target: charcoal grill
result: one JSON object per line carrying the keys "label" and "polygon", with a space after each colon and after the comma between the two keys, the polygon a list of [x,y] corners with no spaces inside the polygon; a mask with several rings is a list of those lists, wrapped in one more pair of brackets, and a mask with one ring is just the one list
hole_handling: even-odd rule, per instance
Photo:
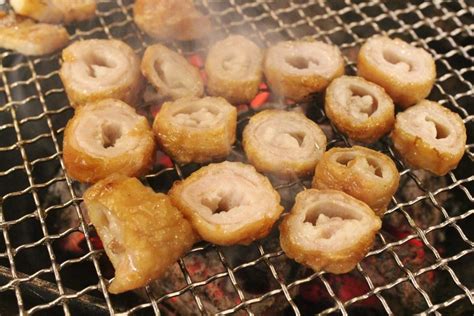
{"label": "charcoal grill", "polygon": [[[180,281],[156,292],[152,284],[138,294],[111,295],[105,290],[112,275],[92,230],[81,211],[81,187],[66,175],[61,153],[64,125],[73,114],[58,76],[59,54],[30,58],[5,50],[0,51],[0,271],[0,313],[32,314],[37,313],[69,314],[82,313],[113,314],[174,314],[184,311],[176,307],[185,305],[196,314],[258,314],[262,313],[305,314],[358,314],[410,312],[426,314],[436,313],[472,314],[474,301],[473,244],[473,121],[473,1],[400,2],[396,1],[282,1],[206,0],[198,5],[213,19],[213,39],[236,33],[245,34],[263,46],[282,40],[309,37],[338,45],[345,56],[347,73],[354,74],[356,51],[368,36],[380,33],[403,39],[425,49],[435,57],[438,75],[430,98],[459,113],[464,120],[468,133],[466,152],[458,168],[444,177],[435,177],[407,168],[393,151],[387,138],[373,146],[389,155],[397,162],[402,184],[387,212],[375,246],[351,274],[358,281],[305,270],[287,258],[278,246],[276,233],[247,247],[223,248],[201,242],[175,265],[174,270]],[[132,0],[100,0],[95,20],[67,27],[73,40],[92,38],[121,38],[141,53],[152,41],[133,24]],[[198,166],[159,165],[142,180],[156,190],[167,191],[174,180],[185,177]],[[307,105],[284,105],[289,108],[302,106],[319,123],[327,127],[331,146],[352,144],[332,127],[321,109],[321,98],[316,97]],[[167,43],[186,55],[198,53],[204,56],[208,42],[193,43]],[[81,245],[83,252],[65,255],[62,246],[78,231],[84,235]],[[294,193],[308,185],[306,180],[274,185],[283,194],[289,194],[288,206]],[[218,266],[197,277],[193,256],[215,256],[204,264]],[[58,230],[54,224],[66,210],[71,211],[76,224]],[[418,299],[416,304],[399,305],[393,296],[405,292]],[[242,106],[239,115],[239,130],[243,127],[255,108]],[[360,289],[347,296],[341,289],[347,282]],[[371,272],[389,262],[393,263],[379,276]],[[238,142],[231,159],[242,159],[241,148]],[[211,289],[216,303],[212,304],[208,299]],[[261,285],[258,281],[259,275],[268,277]],[[392,232],[401,226],[405,227],[403,232]],[[418,260],[416,265],[406,257]],[[293,269],[300,269],[298,273],[289,273]],[[141,110],[150,111],[147,105]]]}

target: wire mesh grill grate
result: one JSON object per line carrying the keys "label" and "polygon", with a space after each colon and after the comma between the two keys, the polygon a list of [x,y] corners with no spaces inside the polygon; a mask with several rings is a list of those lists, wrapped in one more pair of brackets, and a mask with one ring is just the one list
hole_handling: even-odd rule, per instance
{"label": "wire mesh grill grate", "polygon": [[[468,145],[460,167],[439,180],[427,181],[423,174],[410,170],[399,160],[385,139],[375,146],[395,159],[407,187],[402,187],[395,196],[384,220],[396,214],[410,229],[408,233],[396,239],[388,239],[383,232],[378,234],[377,244],[355,271],[364,281],[364,291],[348,298],[341,295],[328,273],[310,273],[290,279],[286,277],[278,260],[287,260],[279,247],[270,247],[262,240],[249,247],[256,253],[253,258],[235,265],[224,248],[208,244],[199,244],[186,256],[178,261],[182,282],[181,287],[156,295],[150,286],[144,290],[145,298],[137,303],[123,304],[107,292],[108,277],[100,260],[102,252],[94,249],[93,238],[80,208],[81,192],[64,171],[61,148],[65,119],[71,117],[72,112],[58,76],[59,54],[35,58],[24,57],[9,51],[1,51],[0,88],[0,222],[0,296],[12,295],[20,313],[28,314],[51,309],[69,315],[78,303],[98,307],[101,312],[128,314],[149,311],[161,315],[180,298],[191,297],[196,311],[205,314],[211,312],[201,290],[221,280],[226,280],[235,299],[232,305],[220,310],[219,314],[243,313],[254,314],[256,305],[271,299],[285,301],[287,309],[297,314],[304,313],[294,296],[299,287],[318,281],[332,302],[319,311],[323,314],[338,313],[346,315],[349,309],[373,297],[385,312],[391,315],[396,307],[390,303],[387,292],[400,286],[411,286],[422,302],[416,313],[437,313],[464,302],[473,307],[474,283],[471,275],[459,275],[453,264],[473,257],[474,247],[471,232],[464,229],[474,217],[472,186],[474,180],[472,132],[474,116],[468,107],[473,101],[473,3],[440,1],[431,2],[331,1],[259,1],[249,2],[241,0],[215,1],[204,0],[201,8],[212,16],[216,37],[242,32],[265,47],[279,40],[300,38],[308,36],[338,45],[345,56],[347,73],[354,73],[357,49],[369,36],[379,33],[400,37],[425,49],[434,56],[438,72],[437,80],[430,97],[460,114],[468,131]],[[120,38],[142,53],[144,48],[153,42],[133,24],[132,3],[128,0],[100,0],[97,17],[92,23],[83,23],[68,28],[73,40],[92,38]],[[249,295],[239,274],[246,269],[261,266],[270,276],[272,287],[256,295]],[[57,253],[56,245],[68,235],[78,231],[84,232],[87,251],[84,255],[63,259]],[[223,268],[197,281],[188,259],[194,254],[212,253]],[[441,299],[425,288],[419,278],[440,270],[457,291]],[[170,168],[158,168],[143,180],[155,187],[187,175],[190,171],[176,165]],[[91,263],[88,272],[96,275],[97,282],[83,287],[71,286],[64,276],[66,272],[85,262]],[[50,233],[48,220],[51,214],[72,208],[80,224],[56,233]],[[418,241],[433,259],[415,268],[406,263],[401,254],[403,247]],[[396,277],[377,280],[367,272],[368,264],[378,263],[390,259],[401,272]],[[458,246],[455,251],[441,251],[433,242],[432,234],[449,230],[455,234]],[[42,252],[49,259],[47,264],[29,269],[20,266],[20,257],[32,250]],[[440,220],[422,225],[411,209],[423,203],[436,210]],[[68,199],[45,204],[45,192],[57,183],[63,183]],[[26,285],[42,287],[51,295],[33,303],[26,298]],[[205,53],[205,44],[169,44],[184,54]],[[28,222],[40,236],[37,240],[18,240],[17,235]],[[350,141],[333,128],[329,145],[350,145]],[[299,182],[277,185],[278,190],[301,190],[307,184]],[[316,107],[317,122],[330,125],[323,112]],[[445,194],[453,194],[463,202],[454,208]],[[239,126],[254,112],[250,109],[240,115]],[[415,186],[414,194],[401,194]],[[81,277],[82,270],[77,270],[76,276]],[[60,170],[53,174],[49,169]]]}

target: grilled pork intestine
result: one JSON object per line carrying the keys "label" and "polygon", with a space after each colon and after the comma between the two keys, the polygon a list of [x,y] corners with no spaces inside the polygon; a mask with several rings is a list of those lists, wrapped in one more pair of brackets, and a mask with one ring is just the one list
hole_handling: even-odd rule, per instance
{"label": "grilled pork intestine", "polygon": [[73,21],[81,21],[89,19],[95,16],[96,4],[96,0],[10,0],[10,4],[17,14],[29,17],[41,22],[50,23],[69,23]]}
{"label": "grilled pork intestine", "polygon": [[261,49],[251,41],[244,37],[239,35],[232,35],[225,39],[214,44],[211,48],[208,54],[205,67],[208,78],[207,87],[209,94],[223,97],[231,103],[236,104],[248,103],[254,98],[258,91],[258,87],[262,79],[262,68],[263,54]]}
{"label": "grilled pork intestine", "polygon": [[344,62],[341,53],[337,47],[318,41],[288,41],[286,42],[281,42],[269,48],[266,53],[264,65],[264,72],[271,89],[278,94],[296,101],[300,101],[306,99],[310,94],[324,90],[333,79],[344,74]]}
{"label": "grilled pork intestine", "polygon": [[52,53],[62,48],[68,44],[69,40],[69,36],[66,29],[61,26],[52,25],[41,23],[37,23],[30,19],[21,17],[11,13],[7,14],[5,11],[0,11],[0,47],[17,51],[22,54],[27,55],[43,55]]}
{"label": "grilled pork intestine", "polygon": [[211,26],[210,20],[195,8],[192,0],[136,0],[133,8],[134,14],[134,20],[138,27],[151,36],[158,39],[167,40],[181,40],[185,41],[200,38],[209,34]]}
{"label": "grilled pork intestine", "polygon": [[144,80],[140,72],[140,60],[131,47],[119,40],[112,40],[92,39],[90,40],[78,41],[65,48],[62,53],[63,61],[60,71],[60,76],[72,106],[76,107],[92,101],[108,98],[112,98],[119,99],[133,106],[137,105],[140,98],[144,85]]}
{"label": "grilled pork intestine", "polygon": [[162,276],[175,261],[189,250],[197,239],[189,223],[171,203],[168,195],[153,192],[151,188],[146,187],[137,179],[115,174],[91,186],[84,194],[84,199],[90,219],[100,237],[107,255],[115,269],[115,277],[107,290],[115,294],[142,287],[151,281]]}
{"label": "grilled pork intestine", "polygon": [[351,271],[371,248],[377,231],[381,228],[381,221],[366,204],[341,191],[309,189],[301,192],[296,197],[296,201],[289,215],[285,217],[280,227],[280,240],[281,246],[286,255],[298,262],[308,266],[317,271],[325,271],[338,274]]}
{"label": "grilled pork intestine", "polygon": [[144,54],[141,64],[141,69],[143,74],[156,89],[160,95],[175,99],[194,96],[199,97],[203,95],[204,91],[204,86],[198,70],[188,62],[184,57],[177,53],[160,44],[156,44],[147,48]]}
{"label": "grilled pork intestine", "polygon": [[315,166],[320,159],[326,148],[326,136],[320,127],[315,123],[300,113],[280,110],[265,110],[253,116],[243,132],[243,147],[249,161],[255,166],[258,171],[275,174],[280,177],[288,178],[313,174]]}
{"label": "grilled pork intestine", "polygon": [[65,130],[63,150],[63,155],[67,173],[73,178],[83,182],[93,183],[114,173],[119,173],[131,176],[140,176],[147,172],[152,165],[155,152],[155,143],[152,131],[145,117],[138,115],[133,108],[119,100],[106,99],[77,108],[74,116],[68,123]]}
{"label": "grilled pork intestine", "polygon": [[385,36],[376,35],[370,38],[362,46],[359,52],[357,65],[358,71],[358,75],[383,87],[397,105],[406,108],[420,101],[428,96],[434,84],[436,77],[436,69],[433,57],[427,52],[421,48],[417,48],[399,39],[391,39]]}
{"label": "grilled pork intestine", "polygon": [[395,148],[401,156],[410,166],[427,170],[437,175],[444,175],[456,167],[464,154],[466,142],[466,129],[460,116],[439,104],[428,100],[423,100],[416,105],[398,114],[397,115],[394,129],[391,136]]}
{"label": "grilled pork intestine", "polygon": [[390,158],[383,154],[367,148],[358,146],[350,148],[333,148],[326,152],[316,167],[315,174],[313,181],[313,187],[319,189],[333,189],[342,191],[368,204],[378,216],[383,216],[392,197],[398,187],[400,177],[395,164]]}
{"label": "grilled pork intestine", "polygon": [[236,137],[237,110],[224,99],[219,97],[206,97],[201,99],[197,98],[185,98],[172,102],[165,102],[155,118],[153,129],[160,145],[167,154],[180,163],[186,163],[193,162],[202,163],[217,159],[226,157],[230,152]]}
{"label": "grilled pork intestine", "polygon": [[360,77],[342,76],[332,81],[326,90],[325,99],[325,110],[327,115],[339,130],[354,140],[366,143],[373,143],[392,129],[395,120],[394,113],[394,105],[392,100],[385,92],[383,88]]}
{"label": "grilled pork intestine", "polygon": [[267,235],[283,210],[278,193],[274,190],[267,178],[257,172],[252,166],[237,162],[223,162],[218,164],[211,164],[198,170],[185,180],[175,183],[169,193],[173,203],[178,207],[191,222],[193,226],[203,239],[219,245],[248,244],[257,239],[262,238]]}

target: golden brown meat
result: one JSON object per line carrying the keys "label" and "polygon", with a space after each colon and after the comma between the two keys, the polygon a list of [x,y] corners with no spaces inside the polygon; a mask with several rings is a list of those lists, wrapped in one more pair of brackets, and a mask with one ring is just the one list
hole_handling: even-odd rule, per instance
{"label": "golden brown meat", "polygon": [[392,197],[398,187],[400,177],[395,164],[390,158],[383,154],[367,148],[358,146],[350,148],[333,148],[326,152],[316,167],[315,174],[313,181],[313,187],[319,189],[333,189],[342,191],[364,202],[370,206],[378,216],[383,216]]}
{"label": "golden brown meat", "polygon": [[271,185],[267,178],[256,172],[252,166],[237,162],[223,162],[218,164],[211,164],[198,170],[185,180],[175,183],[169,193],[172,202],[191,222],[194,228],[204,240],[220,245],[248,244],[257,239],[265,237],[279,217],[283,209],[280,205],[280,197]]}
{"label": "golden brown meat", "polygon": [[105,251],[115,269],[115,277],[109,287],[109,291],[115,294],[142,287],[151,281],[162,276],[171,265],[180,257],[190,250],[197,237],[193,231],[189,222],[184,219],[182,215],[171,203],[168,195],[153,192],[151,188],[146,187],[135,178],[129,178],[122,175],[115,174],[95,184],[84,193],[84,201],[88,211],[89,218],[96,229],[104,246]]}
{"label": "golden brown meat", "polygon": [[333,80],[326,90],[325,99],[325,108],[326,114],[329,118],[339,130],[354,140],[366,143],[373,143],[392,129],[395,120],[394,107],[393,101],[385,92],[383,88],[360,77],[347,76],[343,76]]}
{"label": "golden brown meat", "polygon": [[315,166],[320,159],[326,148],[326,137],[324,133],[318,125],[300,113],[280,110],[265,110],[253,116],[243,132],[243,147],[249,161],[258,171],[273,174],[283,178],[287,178],[298,177],[313,174]]}
{"label": "golden brown meat", "polygon": [[32,20],[18,16],[12,13],[8,14],[0,10],[0,47],[17,51],[22,54],[27,55],[45,55],[56,51],[67,45],[69,41],[69,36],[65,28],[61,26],[52,25],[41,23],[37,23]]}
{"label": "golden brown meat", "polygon": [[197,98],[185,98],[170,102],[165,102],[155,118],[153,129],[159,143],[166,153],[180,163],[184,163],[194,162],[203,163],[216,159],[225,158],[230,152],[236,137],[237,110],[224,99],[219,97],[206,97],[201,99]]}
{"label": "golden brown meat", "polygon": [[391,39],[385,36],[375,35],[367,40],[362,46],[359,52],[357,65],[358,71],[358,75],[383,87],[397,105],[406,108],[418,102],[428,96],[434,84],[436,77],[436,71],[434,59],[430,54],[421,48],[417,48],[399,39]]}
{"label": "golden brown meat", "polygon": [[185,41],[200,38],[209,34],[211,28],[211,24],[209,18],[205,16],[195,8],[192,0],[136,0],[133,8],[134,14],[134,20],[138,27],[152,37],[163,40],[181,40]]}
{"label": "golden brown meat", "polygon": [[50,23],[69,23],[75,21],[81,21],[89,19],[95,16],[96,4],[96,0],[10,0],[10,4],[17,14],[29,17],[41,22]]}
{"label": "golden brown meat", "polygon": [[74,116],[68,123],[65,130],[63,149],[63,155],[67,173],[72,177],[82,182],[94,183],[114,173],[121,173],[128,176],[140,176],[144,174],[151,168],[155,153],[155,143],[152,131],[145,117],[136,114],[134,109],[121,101],[112,99],[106,99],[95,103],[91,103],[77,109]]}
{"label": "golden brown meat", "polygon": [[63,61],[60,71],[60,76],[71,104],[74,107],[80,106],[86,103],[108,98],[113,98],[121,100],[132,106],[136,106],[141,97],[141,93],[144,87],[144,80],[140,72],[140,60],[131,47],[119,40],[112,40],[92,39],[90,40],[78,41],[65,48],[62,53]]}
{"label": "golden brown meat", "polygon": [[324,90],[333,79],[344,74],[344,62],[341,53],[337,47],[318,41],[288,41],[278,43],[267,50],[264,63],[264,72],[271,89],[278,94],[296,101],[300,101],[306,99],[310,94]]}
{"label": "golden brown meat", "polygon": [[297,195],[295,204],[289,215],[285,217],[280,227],[280,244],[287,256],[317,271],[323,270],[329,272],[339,274],[351,271],[371,248],[376,234],[381,227],[381,221],[366,204],[342,192],[333,190],[320,190],[310,189],[301,192]]}
{"label": "golden brown meat", "polygon": [[177,53],[160,44],[155,44],[147,48],[144,54],[141,64],[141,69],[143,74],[148,80],[157,90],[160,95],[176,99],[186,97],[199,97],[203,95],[204,91],[204,86],[198,70],[188,62],[184,57]]}
{"label": "golden brown meat", "polygon": [[225,39],[214,44],[209,51],[206,61],[205,67],[208,79],[207,85],[208,93],[211,95],[224,97],[229,102],[235,104],[249,103],[257,93],[263,75],[262,68],[263,55],[262,51],[258,46],[248,39],[239,35],[231,35]]}
{"label": "golden brown meat", "polygon": [[413,167],[427,170],[437,175],[444,175],[456,167],[464,154],[466,142],[466,130],[463,121],[460,116],[439,104],[428,100],[423,100],[416,105],[398,114],[397,115],[394,129],[391,136],[395,148],[406,162]]}

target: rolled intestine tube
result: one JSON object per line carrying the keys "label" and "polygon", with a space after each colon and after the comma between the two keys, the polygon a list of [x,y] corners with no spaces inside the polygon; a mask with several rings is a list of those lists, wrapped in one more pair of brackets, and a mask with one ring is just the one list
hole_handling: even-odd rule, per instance
{"label": "rolled intestine tube", "polygon": [[436,69],[433,57],[423,49],[415,47],[397,38],[393,39],[379,35],[375,35],[367,40],[362,46],[359,52],[357,61],[358,75],[383,87],[393,100],[397,104],[404,108],[411,106],[428,96],[434,84],[436,77]]}
{"label": "rolled intestine tube", "polygon": [[351,271],[363,258],[372,246],[376,233],[381,227],[381,221],[366,204],[341,191],[308,189],[299,193],[296,197],[296,201],[289,215],[284,218],[280,227],[280,245],[288,257],[317,271],[325,271],[338,274]]}
{"label": "rolled intestine tube", "polygon": [[326,136],[320,127],[314,122],[307,118],[303,114],[295,112],[289,112],[281,110],[265,110],[253,116],[243,132],[243,147],[249,161],[253,165],[261,172],[274,174],[282,178],[289,178],[309,175],[313,174],[315,166],[320,159],[326,148]]}
{"label": "rolled intestine tube", "polygon": [[325,112],[329,118],[339,130],[354,140],[366,143],[373,143],[386,134],[392,129],[395,120],[393,100],[386,94],[383,88],[360,77],[347,76],[343,76],[333,80],[326,90],[325,99]]}
{"label": "rolled intestine tube", "polygon": [[154,87],[161,96],[168,97],[175,99],[186,97],[199,97],[203,95],[204,91],[204,86],[198,70],[188,62],[184,57],[177,53],[160,44],[155,44],[147,48],[144,54],[141,64],[141,70],[143,74]]}
{"label": "rolled intestine tube", "polygon": [[133,108],[119,100],[106,99],[97,102],[88,104],[77,109],[73,117],[66,126],[63,145],[63,155],[67,173],[73,178],[83,182],[93,183],[114,173],[119,173],[129,176],[143,176],[152,166],[155,153],[155,143],[152,131],[146,118],[137,114]]}
{"label": "rolled intestine tube", "polygon": [[294,101],[301,101],[307,99],[310,94],[324,90],[332,80],[344,74],[344,62],[341,53],[337,47],[332,45],[317,41],[289,41],[281,42],[268,48],[265,56],[264,67],[264,73],[271,89],[277,94],[291,99]]}
{"label": "rolled intestine tube", "polygon": [[456,167],[464,154],[467,136],[465,126],[460,116],[439,104],[428,100],[423,100],[414,106],[396,115],[395,125],[393,130],[391,136],[395,149],[410,166],[427,170],[437,175],[444,175]]}
{"label": "rolled intestine tube", "polygon": [[262,68],[263,56],[262,50],[254,43],[245,37],[238,35],[232,35],[223,40],[216,43],[211,47],[206,60],[205,68],[207,73],[208,79],[207,87],[209,94],[223,97],[231,103],[236,104],[248,103],[254,98],[257,93],[263,74]]}
{"label": "rolled intestine tube", "polygon": [[121,100],[132,106],[136,106],[141,97],[141,93],[144,87],[144,80],[140,72],[140,60],[131,47],[119,40],[113,40],[91,39],[92,40],[76,41],[65,49],[62,54],[63,62],[60,71],[60,76],[72,106],[77,107],[89,102],[107,98],[113,98]]}
{"label": "rolled intestine tube", "polygon": [[211,164],[200,169],[184,180],[175,183],[169,193],[174,205],[176,205],[191,222],[194,228],[203,239],[219,245],[248,244],[257,239],[265,237],[270,231],[284,209],[280,204],[280,196],[273,188],[268,179],[257,172],[252,166],[237,162],[223,162],[218,164]]}

